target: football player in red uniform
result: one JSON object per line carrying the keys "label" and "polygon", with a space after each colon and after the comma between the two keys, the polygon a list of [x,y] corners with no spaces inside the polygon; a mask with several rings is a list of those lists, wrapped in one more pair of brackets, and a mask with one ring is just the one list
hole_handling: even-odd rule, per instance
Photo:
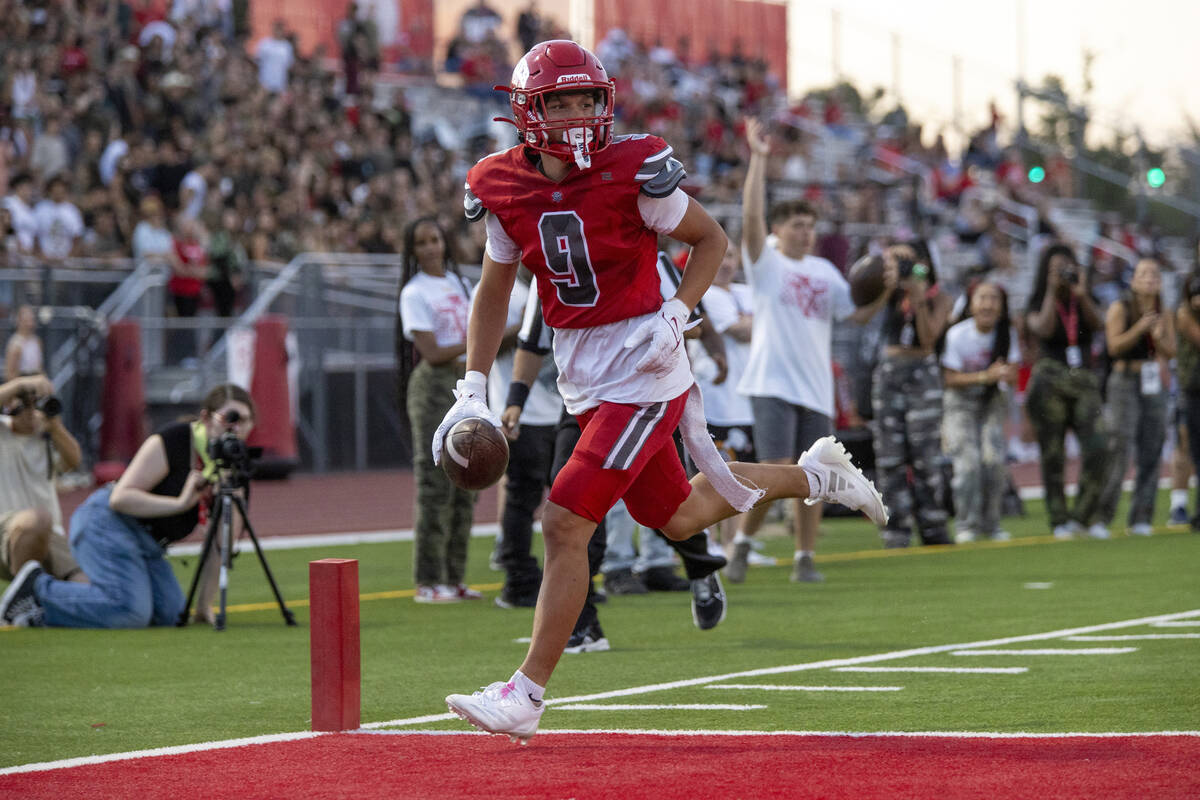
{"label": "football player in red uniform", "polygon": [[[546,557],[530,647],[522,665],[509,681],[495,682],[472,695],[448,695],[450,709],[480,729],[524,742],[534,735],[542,713],[544,688],[560,657],[584,601],[589,577],[586,547],[593,530],[617,499],[623,498],[633,519],[674,539],[686,539],[712,523],[766,501],[788,496],[830,501],[863,510],[878,523],[887,517],[879,495],[832,436],[815,443],[797,465],[725,464],[707,433],[702,406],[682,341],[688,317],[712,281],[728,244],[725,234],[703,207],[678,187],[685,173],[666,141],[652,135],[613,135],[614,85],[595,55],[572,41],[556,40],[537,44],[517,64],[508,90],[521,144],[481,159],[467,175],[465,207],[469,219],[486,219],[488,241],[468,331],[467,372],[455,391],[457,399],[431,442],[436,459],[445,431],[461,418],[480,415],[499,425],[485,403],[486,375],[502,339],[509,294],[520,262],[534,273],[546,323],[555,330],[553,350],[566,409],[580,420],[583,436],[553,484],[542,520]],[[659,233],[690,245],[691,256],[674,298],[663,301],[656,266]],[[689,482],[671,438],[677,426],[701,472]]]}

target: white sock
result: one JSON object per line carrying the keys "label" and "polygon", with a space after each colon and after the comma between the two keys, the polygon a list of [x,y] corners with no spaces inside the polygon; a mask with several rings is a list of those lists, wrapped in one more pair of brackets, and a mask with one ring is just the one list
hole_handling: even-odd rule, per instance
{"label": "white sock", "polygon": [[824,475],[808,467],[802,465],[801,467],[806,474],[809,486],[809,499],[821,499],[824,493],[824,485],[825,487]]}
{"label": "white sock", "polygon": [[751,537],[748,536],[743,530],[739,529],[735,534],[733,541],[734,544],[749,541]]}
{"label": "white sock", "polygon": [[1186,508],[1188,501],[1188,489],[1172,489],[1170,493],[1170,506],[1172,509],[1177,508]]}
{"label": "white sock", "polygon": [[815,555],[814,551],[800,550],[794,550],[794,560],[798,561],[799,560],[806,556],[811,558]]}
{"label": "white sock", "polygon": [[541,703],[544,696],[545,688],[535,683],[519,670],[514,673],[510,680],[523,694],[527,694],[535,703]]}

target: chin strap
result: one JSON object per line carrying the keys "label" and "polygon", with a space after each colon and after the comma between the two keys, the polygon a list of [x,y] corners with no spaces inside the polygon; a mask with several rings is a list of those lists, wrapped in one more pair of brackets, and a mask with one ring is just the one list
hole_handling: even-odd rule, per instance
{"label": "chin strap", "polygon": [[688,391],[688,396],[679,426],[684,445],[691,458],[721,496],[740,512],[750,511],[765,495],[766,491],[732,473],[709,434],[699,386],[694,382]]}

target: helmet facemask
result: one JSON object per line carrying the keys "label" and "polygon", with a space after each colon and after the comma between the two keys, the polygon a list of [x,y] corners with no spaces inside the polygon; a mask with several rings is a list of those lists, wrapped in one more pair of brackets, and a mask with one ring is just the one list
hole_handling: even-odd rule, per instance
{"label": "helmet facemask", "polygon": [[[513,99],[514,110],[519,104],[519,95],[525,95],[524,111],[519,119],[524,119],[523,140],[526,145],[564,160],[573,160],[581,170],[591,166],[590,155],[603,149],[611,140],[613,121],[611,110],[611,90],[606,86],[593,85],[535,92],[514,92]],[[590,90],[595,98],[594,114],[588,116],[551,119],[546,106],[546,99],[553,94],[585,92]]]}

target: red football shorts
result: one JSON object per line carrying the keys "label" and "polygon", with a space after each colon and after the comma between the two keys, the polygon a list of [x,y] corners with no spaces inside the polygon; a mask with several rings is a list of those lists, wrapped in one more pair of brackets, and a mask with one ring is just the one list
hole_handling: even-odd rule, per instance
{"label": "red football shorts", "polygon": [[672,437],[682,415],[687,396],[686,392],[672,401],[643,405],[604,403],[577,416],[582,434],[570,458],[556,477],[549,496],[550,501],[598,524],[618,500],[623,498],[630,514],[639,524],[651,528],[663,528],[690,493],[691,488]]}

